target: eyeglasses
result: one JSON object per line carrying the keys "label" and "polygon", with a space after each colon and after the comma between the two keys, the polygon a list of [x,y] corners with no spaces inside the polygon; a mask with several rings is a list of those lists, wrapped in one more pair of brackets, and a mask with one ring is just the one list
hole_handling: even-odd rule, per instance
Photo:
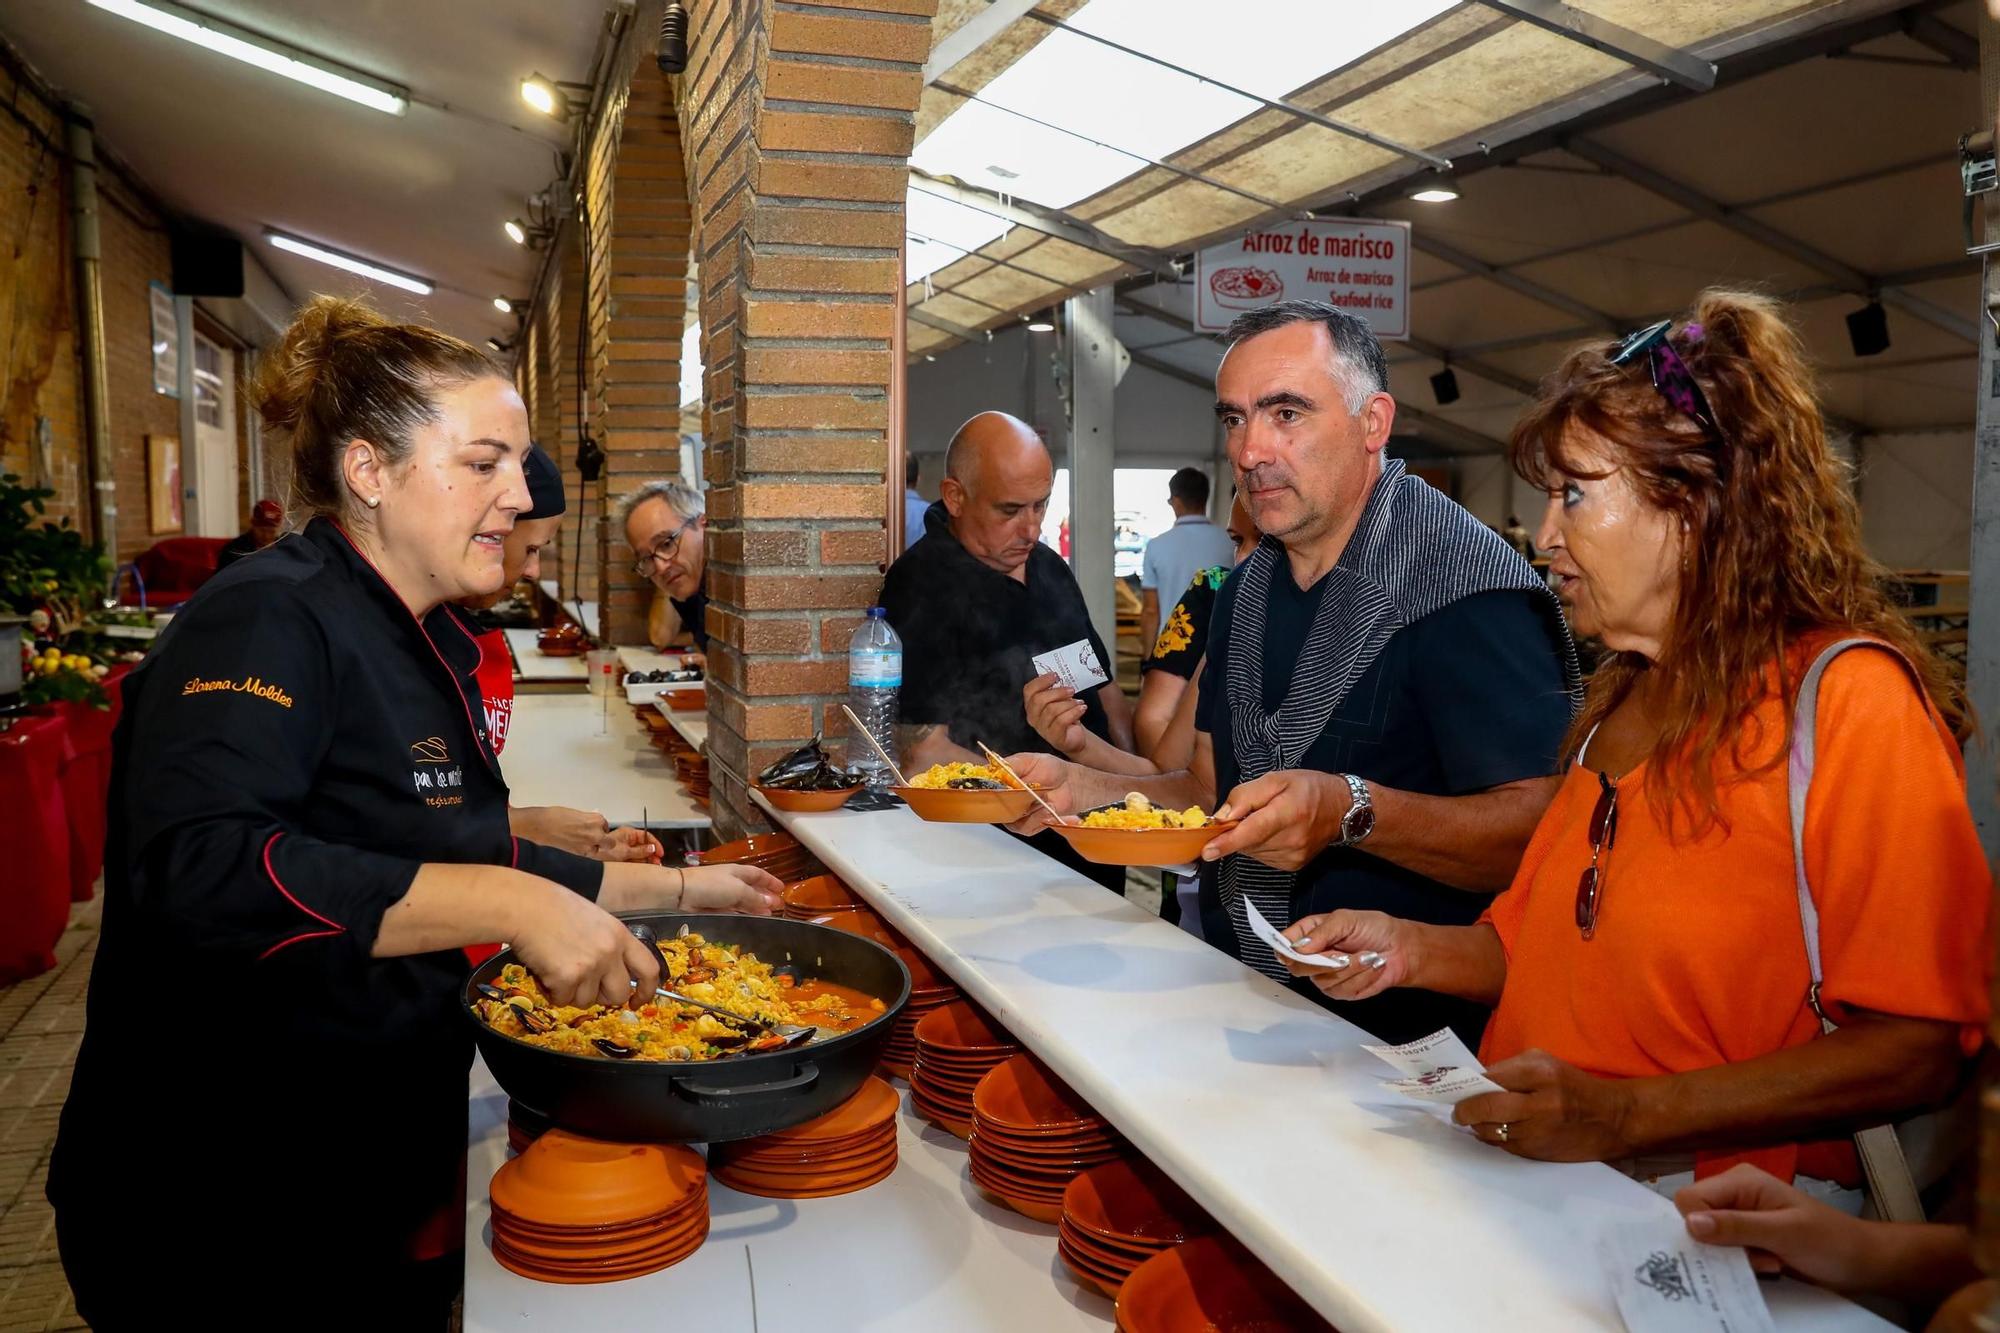
{"label": "eyeglasses", "polygon": [[1607,359],[1613,366],[1625,366],[1643,353],[1647,355],[1652,384],[1658,393],[1672,406],[1695,421],[1718,444],[1723,443],[1723,435],[1704,394],[1685,362],[1670,342],[1672,320],[1664,320],[1628,335],[1616,346]]}
{"label": "eyeglasses", "polygon": [[1601,792],[1591,817],[1590,834],[1592,845],[1591,863],[1579,877],[1574,911],[1576,924],[1586,941],[1594,935],[1605,876],[1605,868],[1616,834],[1618,787],[1600,771]]}
{"label": "eyeglasses", "polygon": [[638,556],[631,568],[639,578],[650,578],[654,564],[665,564],[671,560],[683,535],[698,520],[691,518],[686,520],[669,535]]}

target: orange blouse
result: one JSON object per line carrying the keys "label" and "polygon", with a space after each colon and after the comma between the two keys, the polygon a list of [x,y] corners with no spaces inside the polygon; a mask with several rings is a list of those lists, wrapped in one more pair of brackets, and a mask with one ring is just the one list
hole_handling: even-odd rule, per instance
{"label": "orange blouse", "polygon": [[[1597,773],[1575,763],[1534,833],[1513,883],[1486,912],[1508,958],[1507,980],[1480,1050],[1488,1064],[1536,1047],[1599,1077],[1640,1077],[1684,1072],[1757,1057],[1815,1039],[1822,1029],[1808,1002],[1810,980],[1795,887],[1785,765],[1744,778],[1725,756],[1718,801],[1729,826],[1670,842],[1650,799],[1651,766],[1642,763],[1620,780],[1615,844],[1600,862],[1603,876],[1595,938],[1583,940],[1573,918],[1577,883],[1590,859],[1589,823],[1601,789]],[[1992,877],[1967,808],[1959,749],[1901,665],[1882,651],[1863,647],[1838,657],[1823,675],[1819,700],[1816,765],[1803,836],[1808,877],[1820,915],[1824,1005],[1837,1023],[1849,1009],[1958,1023],[1967,1053],[1977,1050],[1988,1009],[1986,973]],[[1697,1174],[1705,1176],[1747,1159],[1788,1180],[1795,1171],[1854,1184],[1859,1176],[1850,1141],[1697,1155]],[[1751,718],[1752,754],[1769,755],[1785,736],[1785,706],[1775,691]]]}

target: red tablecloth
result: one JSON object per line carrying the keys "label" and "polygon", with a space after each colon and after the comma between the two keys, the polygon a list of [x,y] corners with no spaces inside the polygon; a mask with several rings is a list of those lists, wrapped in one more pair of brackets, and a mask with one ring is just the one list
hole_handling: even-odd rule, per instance
{"label": "red tablecloth", "polygon": [[67,748],[67,723],[59,716],[37,716],[18,722],[0,736],[0,833],[8,872],[0,875],[0,983],[9,983],[45,972],[56,964],[53,948],[66,925],[72,891],[71,838],[61,777]]}
{"label": "red tablecloth", "polygon": [[54,704],[53,713],[65,722],[67,731],[65,760],[61,775],[70,838],[71,900],[88,901],[103,864],[111,764],[111,737],[120,712],[123,679],[131,667],[120,664],[101,683],[112,704],[108,711],[83,704]]}

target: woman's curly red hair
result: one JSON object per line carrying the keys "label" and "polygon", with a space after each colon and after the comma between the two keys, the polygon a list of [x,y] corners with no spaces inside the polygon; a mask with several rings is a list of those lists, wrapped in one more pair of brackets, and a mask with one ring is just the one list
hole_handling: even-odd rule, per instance
{"label": "woman's curly red hair", "polygon": [[1667,780],[1654,790],[1670,828],[1684,815],[1696,833],[1719,821],[1718,758],[1747,774],[1767,770],[1785,759],[1789,746],[1769,746],[1746,724],[1776,680],[1790,714],[1802,668],[1801,649],[1830,636],[1867,635],[1889,643],[1911,661],[1944,721],[1963,739],[1969,720],[1962,692],[1884,591],[1886,573],[1864,551],[1848,465],[1831,449],[1803,344],[1775,301],[1754,292],[1713,289],[1700,295],[1686,325],[1676,325],[1672,344],[1701,387],[1724,436],[1719,444],[1653,387],[1646,358],[1612,366],[1607,343],[1577,348],[1555,369],[1511,434],[1509,460],[1522,479],[1547,490],[1565,476],[1594,476],[1573,447],[1580,435],[1610,446],[1642,499],[1684,522],[1688,540],[1675,613],[1657,663],[1631,652],[1610,653],[1599,665],[1566,744],[1567,754],[1653,670],[1667,720],[1648,760]]}

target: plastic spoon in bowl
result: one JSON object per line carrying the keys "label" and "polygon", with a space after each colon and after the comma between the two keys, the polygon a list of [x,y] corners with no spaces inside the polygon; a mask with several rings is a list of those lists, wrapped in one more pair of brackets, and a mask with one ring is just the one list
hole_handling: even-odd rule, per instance
{"label": "plastic spoon in bowl", "polygon": [[1040,796],[1038,792],[1015,772],[1005,759],[981,742],[975,741],[990,763],[997,767],[1022,789],[1027,791],[1058,825],[1069,825],[1075,822],[1074,818],[1062,816]]}
{"label": "plastic spoon in bowl", "polygon": [[846,704],[841,704],[841,710],[855,731],[866,739],[869,745],[886,764],[899,785],[906,787],[911,785],[895,761],[873,736]]}

